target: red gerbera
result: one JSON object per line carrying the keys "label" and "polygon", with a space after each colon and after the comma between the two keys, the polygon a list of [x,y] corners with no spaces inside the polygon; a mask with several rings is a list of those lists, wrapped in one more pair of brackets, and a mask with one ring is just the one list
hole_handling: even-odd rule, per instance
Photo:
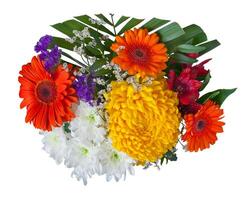
{"label": "red gerbera", "polygon": [[52,127],[56,127],[61,126],[64,121],[69,121],[75,116],[71,109],[71,104],[77,102],[76,92],[75,89],[71,87],[74,77],[72,76],[61,67],[63,66],[58,66],[54,73],[52,75],[47,72],[44,68],[43,64],[38,57],[33,57],[32,61],[28,64],[23,66],[20,72],[19,80],[20,84],[20,90],[19,95],[23,100],[20,105],[20,109],[21,108],[27,107],[27,114],[25,120],[27,122],[33,123],[34,127],[39,129],[51,131]]}
{"label": "red gerbera", "polygon": [[224,131],[222,127],[225,123],[220,121],[223,117],[223,111],[220,107],[210,100],[203,105],[202,105],[200,109],[195,115],[191,114],[185,115],[184,117],[186,125],[186,133],[182,136],[182,140],[187,142],[187,150],[190,151],[196,151],[205,149],[210,147],[210,145],[215,143],[217,139],[216,133],[220,133]]}
{"label": "red gerbera", "polygon": [[173,90],[177,92],[179,98],[180,104],[184,105],[188,105],[195,102],[198,99],[199,95],[199,91],[198,91],[201,86],[201,82],[192,78],[191,69],[192,68],[187,68],[183,70],[177,78],[175,71],[171,70],[170,69],[168,80],[168,86],[170,90]]}

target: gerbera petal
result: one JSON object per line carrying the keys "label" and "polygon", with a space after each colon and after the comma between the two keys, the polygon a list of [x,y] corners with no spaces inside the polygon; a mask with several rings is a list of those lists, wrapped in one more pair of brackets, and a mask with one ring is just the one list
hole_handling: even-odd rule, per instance
{"label": "gerbera petal", "polygon": [[23,66],[18,79],[20,83],[20,90],[19,95],[23,99],[19,106],[22,108],[27,107],[27,113],[25,119],[26,122],[32,122],[35,127],[44,130],[50,131],[52,127],[54,127],[58,125],[61,126],[63,122],[63,118],[66,114],[65,111],[68,111],[66,119],[71,120],[74,116],[73,112],[70,109],[72,103],[77,102],[76,91],[72,88],[72,81],[75,79],[59,65],[56,70],[52,76],[45,70],[42,62],[37,57],[33,57],[32,61],[30,64]]}
{"label": "gerbera petal", "polygon": [[[121,69],[128,71],[129,74],[133,75],[139,73],[143,77],[147,76],[152,76],[156,77],[163,70],[167,67],[164,63],[168,61],[168,56],[166,52],[167,51],[164,44],[159,42],[159,37],[156,33],[150,34],[148,33],[147,29],[136,29],[132,30],[129,30],[125,32],[123,37],[119,36],[116,37],[116,43],[112,44],[111,49],[118,54],[112,60],[114,63],[119,65]],[[124,49],[120,51],[116,48],[122,45],[123,40],[126,41],[127,45],[124,45]],[[150,67],[150,63],[157,63],[157,65],[152,65],[155,67]],[[153,68],[157,67],[158,69]]]}
{"label": "gerbera petal", "polygon": [[[217,110],[221,110],[218,105],[209,100],[205,104],[201,106],[197,113],[194,116],[193,114],[185,115],[184,119],[185,119],[187,132],[182,136],[182,141],[187,141],[188,145],[188,150],[191,151],[196,151],[205,149],[210,147],[210,144],[214,144],[216,142],[217,138],[217,133],[223,132],[223,128],[221,127],[225,124],[224,123],[220,121],[220,115],[224,112],[217,112]],[[215,117],[211,119],[211,112],[214,116],[215,112],[217,115],[217,120]]]}

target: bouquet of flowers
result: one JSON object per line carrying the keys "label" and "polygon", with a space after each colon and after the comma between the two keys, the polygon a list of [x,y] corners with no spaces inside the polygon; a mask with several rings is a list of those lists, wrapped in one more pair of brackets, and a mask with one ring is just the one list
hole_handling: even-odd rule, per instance
{"label": "bouquet of flowers", "polygon": [[35,50],[38,55],[34,56],[29,64],[23,65],[18,79],[20,84],[19,96],[23,99],[19,108],[26,108],[27,112],[25,121],[33,124],[35,128],[40,129],[40,133],[43,137],[44,150],[59,164],[63,162],[68,168],[72,168],[72,175],[86,184],[89,177],[95,174],[105,175],[108,181],[112,179],[119,180],[126,177],[126,173],[134,174],[134,167],[139,166],[146,168],[153,166],[159,167],[165,162],[178,160],[176,154],[178,146],[189,152],[195,152],[210,148],[217,140],[217,133],[223,132],[223,111],[221,106],[224,101],[236,89],[220,89],[200,95],[206,87],[211,77],[210,71],[204,67],[211,59],[198,62],[199,57],[220,45],[217,40],[207,41],[207,37],[203,30],[195,24],[182,28],[178,23],[156,18],[146,20],[122,16],[115,19],[113,14],[106,16],[102,14],[98,14],[93,17],[83,15],[51,26],[65,35],[64,38],[47,35],[41,37],[35,46]]}

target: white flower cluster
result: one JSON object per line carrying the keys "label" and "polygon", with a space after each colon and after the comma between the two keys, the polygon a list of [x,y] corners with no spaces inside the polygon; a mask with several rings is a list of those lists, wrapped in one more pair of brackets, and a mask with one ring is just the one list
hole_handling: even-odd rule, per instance
{"label": "white flower cluster", "polygon": [[56,128],[51,132],[44,132],[43,144],[44,144],[43,149],[59,164],[63,162],[69,168],[73,168],[72,175],[78,179],[83,181],[84,184],[87,184],[87,179],[96,174],[101,175],[106,174],[106,180],[109,181],[114,178],[118,182],[122,177],[125,178],[127,171],[131,174],[134,174],[134,167],[135,161],[125,154],[113,148],[110,140],[106,138],[106,131],[104,127],[104,122],[101,117],[97,107],[93,107],[84,102],[80,102],[79,106],[76,109],[76,113],[77,117],[73,120],[71,122],[69,127],[70,133],[63,128]]}
{"label": "white flower cluster", "polygon": [[97,19],[89,18],[89,21],[93,24],[102,25],[106,23],[101,19]]}

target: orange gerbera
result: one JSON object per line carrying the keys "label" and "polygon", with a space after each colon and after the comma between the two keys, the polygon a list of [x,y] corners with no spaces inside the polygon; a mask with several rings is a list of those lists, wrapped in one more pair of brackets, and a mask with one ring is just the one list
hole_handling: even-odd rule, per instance
{"label": "orange gerbera", "polygon": [[20,109],[21,108],[27,107],[27,112],[25,120],[27,122],[33,123],[34,127],[39,129],[51,131],[52,127],[56,127],[61,126],[64,121],[69,121],[75,116],[71,109],[71,104],[77,102],[76,91],[71,87],[74,77],[72,76],[61,67],[63,66],[58,66],[54,73],[52,75],[47,72],[44,68],[43,64],[38,57],[33,57],[31,63],[23,66],[20,72],[19,80],[20,84],[20,90],[19,95],[23,100],[20,105]]}
{"label": "orange gerbera", "polygon": [[186,133],[182,136],[182,140],[187,142],[187,150],[190,151],[196,151],[205,149],[210,147],[210,144],[214,144],[216,142],[217,138],[216,134],[219,133],[223,132],[223,128],[222,127],[225,123],[220,121],[223,117],[223,111],[220,107],[210,100],[205,103],[195,115],[191,114],[185,115],[184,117],[186,124]]}
{"label": "orange gerbera", "polygon": [[166,63],[168,60],[167,50],[164,44],[159,42],[159,36],[155,33],[149,34],[147,29],[135,29],[133,30],[129,30],[125,32],[123,37],[119,36],[116,36],[116,43],[112,44],[111,49],[118,54],[112,61],[120,66],[121,69],[128,71],[128,74],[133,75],[139,73],[143,78],[147,75],[151,76],[155,76],[167,67]]}

